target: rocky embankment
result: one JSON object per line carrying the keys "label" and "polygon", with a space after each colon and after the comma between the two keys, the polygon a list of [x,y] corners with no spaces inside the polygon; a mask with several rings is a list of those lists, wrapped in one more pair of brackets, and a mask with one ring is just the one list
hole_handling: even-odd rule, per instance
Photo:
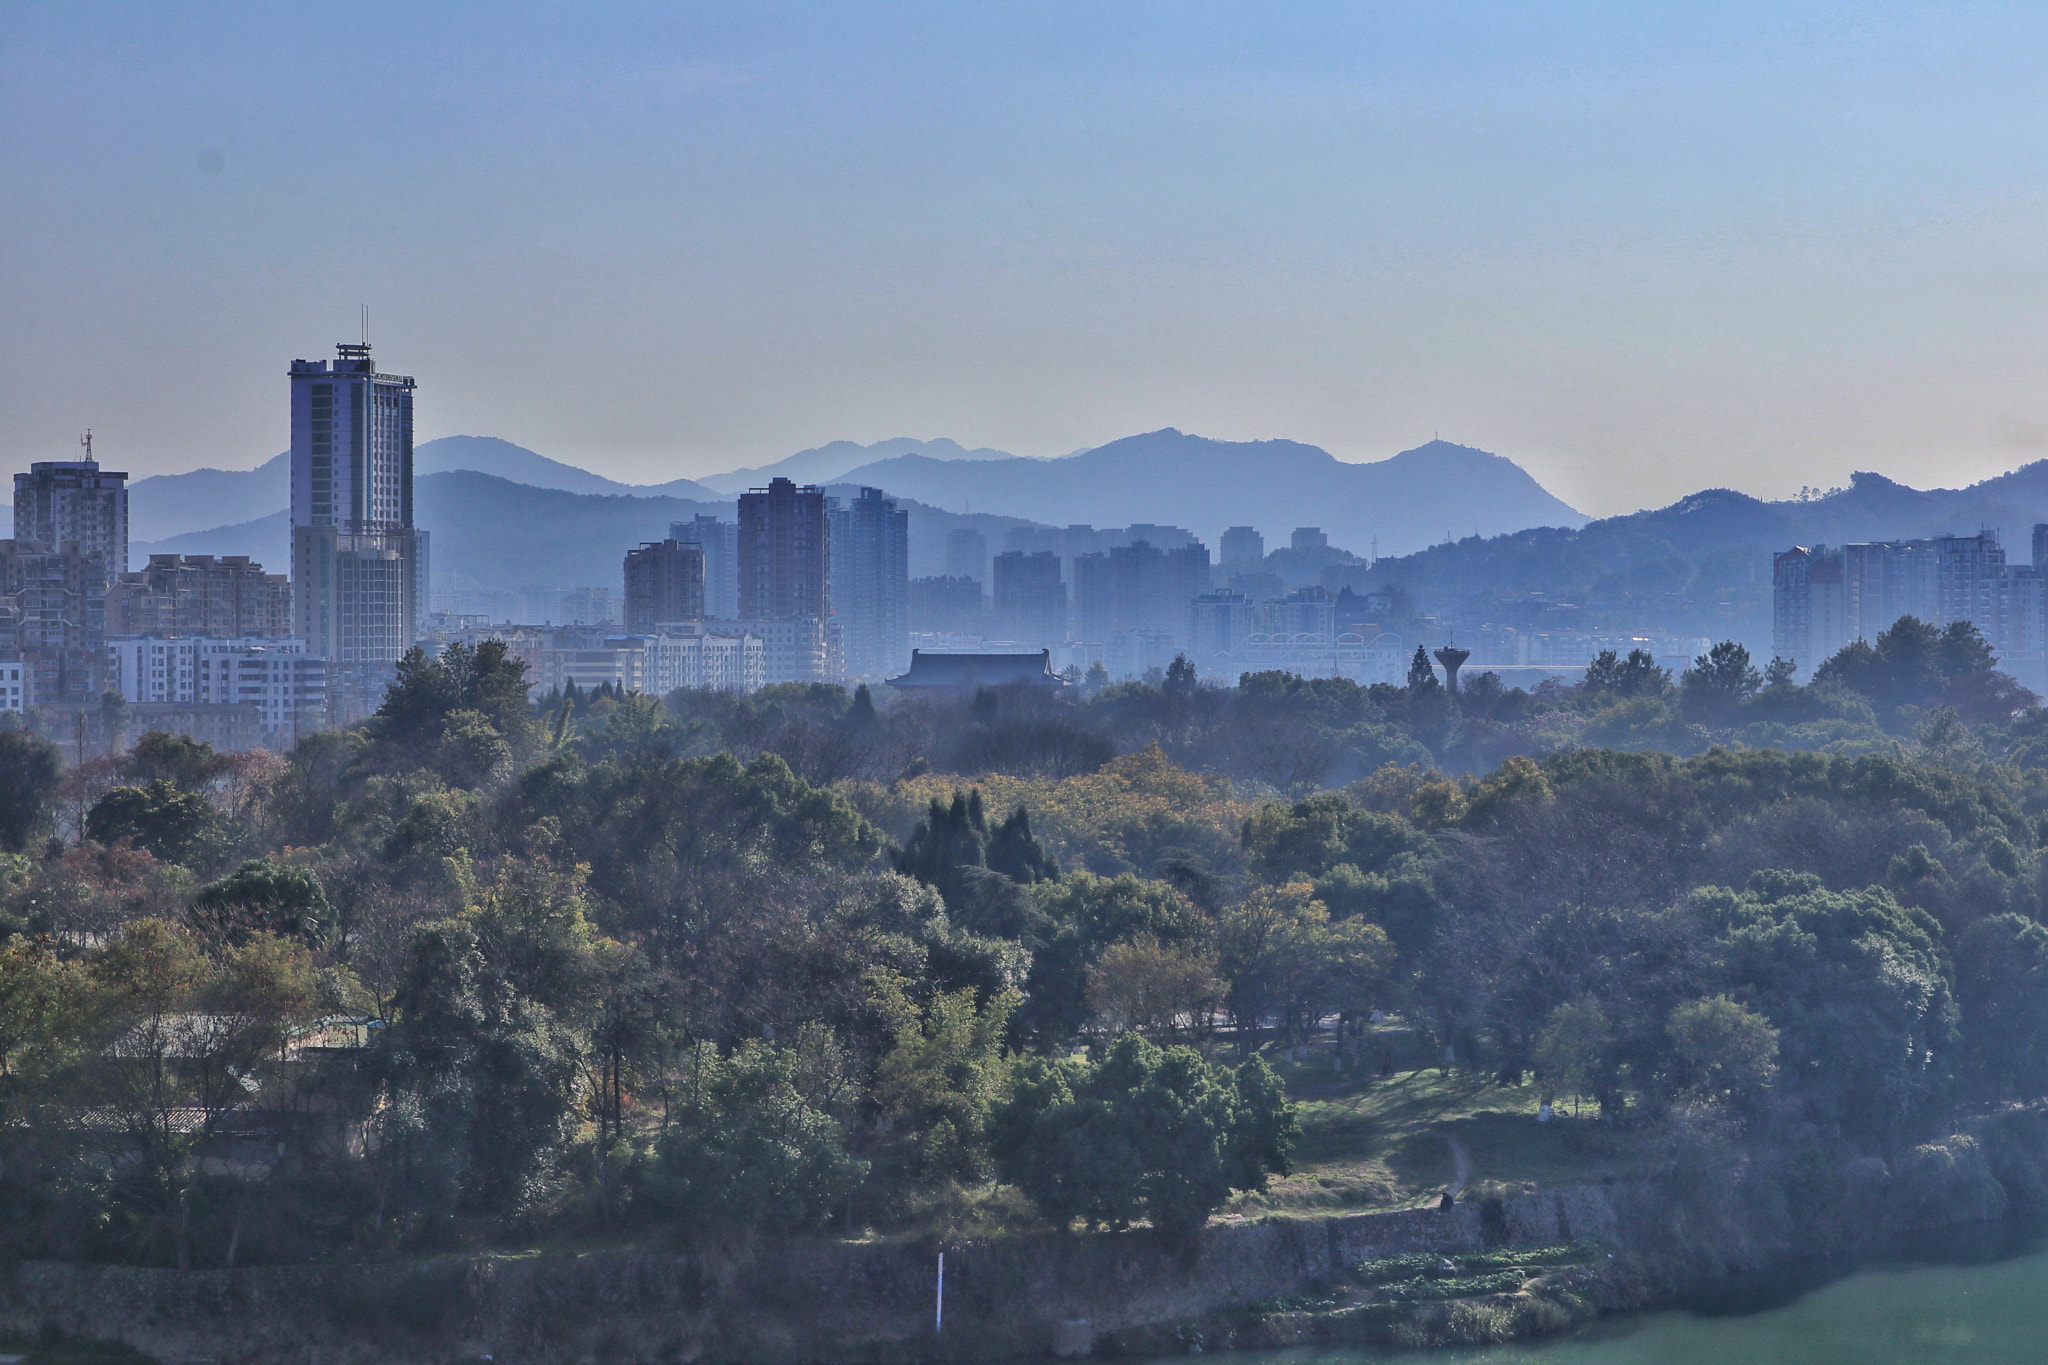
{"label": "rocky embankment", "polygon": [[28,1262],[0,1268],[0,1332],[114,1340],[160,1361],[252,1365],[426,1365],[489,1358],[499,1365],[624,1361],[740,1361],[775,1365],[1130,1354],[1344,1341],[1426,1344],[1496,1340],[1560,1330],[1599,1314],[1706,1299],[1781,1279],[1788,1265],[1845,1267],[1959,1226],[1996,1226],[2011,1213],[2048,1209],[2048,1121],[2025,1109],[1886,1162],[1867,1158],[1834,1165],[1709,1152],[1653,1184],[1594,1185],[1468,1199],[1455,1207],[1212,1228],[1197,1247],[1164,1244],[1147,1233],[1020,1237],[946,1248],[943,1331],[935,1329],[937,1244],[764,1241],[714,1252],[452,1257],[400,1263],[191,1271]]}

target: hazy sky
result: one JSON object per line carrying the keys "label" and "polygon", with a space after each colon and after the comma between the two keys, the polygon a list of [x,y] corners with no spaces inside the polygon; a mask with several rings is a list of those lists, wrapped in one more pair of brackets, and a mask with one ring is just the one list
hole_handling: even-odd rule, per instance
{"label": "hazy sky", "polygon": [[1582,510],[1614,513],[1719,483],[1774,497],[1871,467],[1919,485],[1970,481],[2048,452],[2048,5],[1522,3],[706,5],[10,3],[0,17],[0,440],[9,462],[69,456],[87,425],[107,462],[140,474],[258,462],[286,445],[286,364],[354,338],[364,302],[380,364],[419,377],[418,435],[491,434],[632,482],[713,472],[838,438],[938,437],[1043,456],[1166,425],[1224,438],[1295,437],[1362,461],[1442,436],[1511,456]]}

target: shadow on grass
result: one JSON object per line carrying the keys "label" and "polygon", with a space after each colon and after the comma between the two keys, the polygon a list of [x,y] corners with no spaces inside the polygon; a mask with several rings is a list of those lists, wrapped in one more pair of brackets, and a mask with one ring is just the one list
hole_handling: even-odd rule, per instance
{"label": "shadow on grass", "polygon": [[[1537,1123],[1535,1113],[1539,1097],[1535,1087],[1504,1087],[1475,1077],[1424,1069],[1340,1085],[1322,1085],[1299,1097],[1302,1136],[1294,1152],[1298,1174],[1278,1203],[1326,1202],[1337,1188],[1350,1191],[1353,1198],[1397,1206],[1423,1200],[1453,1182],[1456,1166],[1447,1137],[1463,1144],[1472,1159],[1471,1182],[1553,1185],[1600,1177],[1628,1165],[1625,1138],[1589,1120]],[[1320,1194],[1305,1187],[1320,1183]]]}

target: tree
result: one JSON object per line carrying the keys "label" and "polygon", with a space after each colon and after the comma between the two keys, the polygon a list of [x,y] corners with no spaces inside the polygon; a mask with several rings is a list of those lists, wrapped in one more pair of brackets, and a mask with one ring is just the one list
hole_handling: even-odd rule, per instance
{"label": "tree", "polygon": [[1047,846],[1032,833],[1028,812],[1020,804],[991,834],[986,850],[986,866],[1020,884],[1029,884],[1059,877],[1059,866]]}
{"label": "tree", "polygon": [[415,929],[393,1005],[396,1020],[380,1034],[376,1066],[390,1100],[380,1115],[385,1147],[418,1212],[479,1211],[503,1213],[528,1207],[548,1189],[561,1160],[603,983],[602,941],[587,919],[580,872],[507,860],[490,883],[471,889],[463,913]]}
{"label": "tree", "polygon": [[178,1267],[188,1266],[190,1196],[199,1169],[193,1156],[219,1132],[226,1116],[262,1092],[262,1077],[295,1029],[314,1017],[326,999],[303,946],[262,934],[213,956],[187,930],[162,920],[140,920],[93,953],[87,964],[101,1001],[99,1044],[81,1097],[115,1117],[137,1157],[128,1182],[161,1225],[170,1227]]}
{"label": "tree", "polygon": [[895,860],[897,870],[936,888],[949,905],[964,904],[969,898],[967,872],[986,868],[989,836],[979,788],[965,794],[955,790],[949,806],[934,797],[924,818],[920,820]]}
{"label": "tree", "polygon": [[1537,1040],[1536,1059],[1540,1077],[1556,1093],[1596,1097],[1605,1113],[1616,1107],[1618,1097],[1614,1074],[1613,1030],[1599,1001],[1587,995],[1553,1009]]}
{"label": "tree", "polygon": [[101,844],[112,844],[126,837],[160,859],[190,865],[211,859],[225,834],[224,823],[214,806],[200,795],[180,790],[169,781],[159,778],[142,787],[118,786],[101,798],[86,815],[85,835]]}
{"label": "tree", "polygon": [[788,1051],[754,1039],[723,1055],[701,1043],[691,1052],[680,1110],[639,1173],[639,1197],[655,1210],[685,1217],[700,1230],[734,1231],[758,1228],[792,1231],[820,1226],[840,1210],[867,1173],[867,1164],[848,1155],[842,1122],[806,1097],[798,1085],[795,1060]]}
{"label": "tree", "polygon": [[141,783],[162,779],[171,782],[182,791],[198,792],[231,770],[234,764],[233,756],[219,753],[210,744],[187,735],[158,731],[150,731],[143,734],[126,757],[129,768]]}
{"label": "tree", "polygon": [[1142,934],[1106,949],[1088,974],[1087,999],[1092,1015],[1112,1034],[1132,1032],[1158,1040],[1171,1039],[1179,1030],[1179,1021],[1185,1017],[1199,1028],[1201,1018],[1222,999],[1225,987],[1217,977],[1213,956],[1161,943],[1155,935]]}
{"label": "tree", "polygon": [[1169,696],[1182,699],[1193,696],[1198,685],[1195,667],[1184,654],[1177,654],[1166,670],[1161,689]]}
{"label": "tree", "polygon": [[450,645],[436,658],[430,658],[415,645],[399,661],[396,680],[390,685],[375,717],[373,729],[380,744],[392,747],[400,754],[423,755],[444,736],[450,716],[459,711],[478,712],[505,742],[516,747],[527,738],[534,725],[528,697],[525,663],[511,656],[503,640],[487,640],[474,646],[463,643]]}
{"label": "tree", "polygon": [[1882,887],[1834,893],[1811,874],[1766,871],[1754,874],[1742,893],[1709,887],[1693,894],[1694,907],[1720,929],[1732,997],[1764,1016],[1779,1030],[1781,1076],[1817,1118],[1876,1138],[1901,1131],[1927,1111],[1942,1093],[1955,1061],[1957,1016],[1940,926],[1927,912],[1901,905]]}
{"label": "tree", "polygon": [[1090,972],[1112,945],[1146,934],[1175,949],[1197,947],[1206,927],[1200,912],[1170,884],[1126,875],[1110,878],[1077,873],[1034,887],[1034,898],[1044,921],[1033,944],[1029,975],[1017,1021],[1020,1034],[1049,1051],[1063,1046],[1082,1031],[1089,1019],[1087,985]]}
{"label": "tree", "polygon": [[334,914],[318,876],[308,868],[253,859],[242,864],[233,873],[202,888],[192,899],[192,919],[214,941],[242,941],[252,932],[264,932],[317,945],[326,941],[334,926]]}
{"label": "tree", "polygon": [[[1983,676],[1992,672],[1997,659],[1975,624],[1960,620],[1938,628],[1909,615],[1901,617],[1872,644],[1859,640],[1844,647],[1815,670],[1814,687],[1838,686],[1867,697],[1888,725],[1897,725],[1906,709],[1932,706],[1953,690],[1960,697],[1996,710],[1995,700],[1977,703],[1979,694],[1994,699],[2003,688],[1995,684],[1987,688]],[[2009,704],[2006,714],[2018,708]]]}
{"label": "tree", "polygon": [[59,958],[48,941],[17,936],[0,945],[0,1153],[23,1130],[42,1126],[48,1116],[40,1111],[59,1100],[68,1073],[81,1059],[77,1050],[87,1042],[87,1022],[94,1012],[93,983],[80,963]]}
{"label": "tree", "polygon": [[[457,709],[444,718],[434,765],[451,785],[461,788],[475,788],[486,784],[510,768],[513,750],[504,735],[484,712],[472,709]],[[658,709],[656,704],[639,699],[645,704],[632,710],[635,715]],[[620,713],[615,713],[605,728],[607,737],[611,736]]]}
{"label": "tree", "polygon": [[1752,665],[1747,649],[1735,641],[1725,640],[1713,645],[1708,653],[1695,658],[1693,667],[1683,674],[1680,681],[1682,701],[1688,715],[1714,722],[1726,722],[1736,715],[1741,702],[1760,691],[1764,681]]}
{"label": "tree", "polygon": [[1262,807],[1244,824],[1241,842],[1247,858],[1258,872],[1279,879],[1320,876],[1339,863],[1348,863],[1363,872],[1381,872],[1404,855],[1423,854],[1433,847],[1428,835],[1404,818],[1362,809],[1342,796],[1330,792],[1290,804],[1274,803]]}
{"label": "tree", "polygon": [[1429,660],[1425,647],[1418,644],[1410,665],[1407,677],[1407,689],[1412,697],[1421,698],[1435,695],[1442,687]]}
{"label": "tree", "polygon": [[126,698],[119,691],[110,689],[102,692],[97,717],[101,740],[110,756],[118,754],[127,730],[129,715]]}
{"label": "tree", "polygon": [[1003,1178],[1021,1189],[1048,1219],[1063,1225],[1077,1218],[1118,1229],[1144,1218],[1168,1237],[1191,1239],[1234,1190],[1261,1190],[1270,1174],[1286,1174],[1299,1125],[1278,1080],[1260,1058],[1250,1059],[1234,1072],[1209,1064],[1189,1047],[1162,1049],[1134,1035],[1124,1035],[1099,1063],[1027,1059],[1021,1063],[1009,1098],[992,1124],[993,1154]]}
{"label": "tree", "polygon": [[81,952],[117,933],[122,926],[136,919],[176,919],[186,908],[192,891],[188,870],[128,845],[105,846],[89,841],[27,866],[27,876],[12,900],[20,928],[29,934],[50,937],[69,950]]}
{"label": "tree", "polygon": [[2048,1089],[2048,929],[2022,916],[2009,913],[1984,917],[1965,930],[1956,947],[1956,981],[1966,1058],[1971,1072],[1995,1095],[2037,1095]]}
{"label": "tree", "polygon": [[1295,882],[1276,887],[1260,887],[1223,917],[1217,932],[1219,968],[1229,987],[1227,998],[1242,1043],[1248,1045],[1267,1019],[1276,1015],[1299,1037],[1332,1011],[1353,1014],[1370,1007],[1370,994],[1381,985],[1394,954],[1391,942],[1379,927],[1358,919],[1332,921],[1326,906],[1315,898],[1311,883]]}
{"label": "tree", "polygon": [[1676,1080],[1680,1089],[1711,1098],[1725,1095],[1747,1100],[1772,1083],[1777,1073],[1778,1033],[1768,1019],[1723,994],[1685,1002],[1673,1009],[1666,1024],[1678,1070]]}
{"label": "tree", "polygon": [[1797,675],[1797,662],[1793,659],[1775,655],[1763,671],[1763,683],[1766,688],[1789,686],[1793,683]]}
{"label": "tree", "polygon": [[1013,992],[1004,992],[979,1005],[973,989],[936,993],[922,1009],[905,996],[901,977],[880,972],[871,999],[890,1029],[891,1043],[876,1069],[872,1095],[894,1137],[889,1161],[891,1181],[942,1180],[966,1184],[985,1181],[991,1173],[987,1141],[988,1116],[1008,1091],[1009,1062],[1001,1047],[1010,1017],[1022,1000]]}
{"label": "tree", "polygon": [[1653,656],[1641,649],[1632,649],[1624,659],[1613,650],[1603,650],[1589,663],[1582,687],[1589,694],[1623,698],[1660,697],[1669,691],[1670,672],[1658,666]]}
{"label": "tree", "polygon": [[21,729],[0,729],[0,851],[20,851],[29,847],[49,828],[51,806],[58,792],[61,772],[60,756],[56,746],[43,737]]}
{"label": "tree", "polygon": [[1547,778],[1538,763],[1520,754],[1505,759],[1497,770],[1479,783],[1468,801],[1464,818],[1467,825],[1486,826],[1497,822],[1518,805],[1542,805],[1553,799],[1554,794]]}
{"label": "tree", "polygon": [[841,722],[846,728],[856,730],[870,730],[879,723],[879,717],[873,701],[872,694],[866,682],[856,687],[847,710]]}

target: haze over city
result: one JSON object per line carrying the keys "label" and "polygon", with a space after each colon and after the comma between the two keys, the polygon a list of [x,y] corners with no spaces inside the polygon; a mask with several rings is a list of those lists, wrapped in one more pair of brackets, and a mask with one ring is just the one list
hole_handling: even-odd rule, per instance
{"label": "haze over city", "polygon": [[279,357],[326,355],[369,308],[371,339],[421,377],[420,436],[492,433],[631,484],[710,474],[830,441],[911,435],[1046,457],[1169,425],[1219,439],[1298,439],[1365,462],[1442,437],[1510,456],[1580,511],[1610,515],[1719,483],[1775,498],[1872,468],[1916,486],[1963,484],[2048,453],[2042,178],[2048,99],[2034,69],[2048,17],[2030,6],[1718,5],[1642,11],[1463,3],[1419,8],[1293,5],[1284,19],[1211,5],[623,7],[575,15],[528,5],[357,6],[348,17],[259,6],[10,5],[1,17],[0,442],[27,457],[64,458],[84,428],[137,477],[207,465],[248,469],[284,449]]}
{"label": "haze over city", "polygon": [[1790,1365],[2012,1365],[2048,1350],[2048,7],[2005,4],[1147,3],[120,3],[14,0],[0,18],[0,995],[0,1364],[990,1365],[1240,1355],[1247,1365]]}

